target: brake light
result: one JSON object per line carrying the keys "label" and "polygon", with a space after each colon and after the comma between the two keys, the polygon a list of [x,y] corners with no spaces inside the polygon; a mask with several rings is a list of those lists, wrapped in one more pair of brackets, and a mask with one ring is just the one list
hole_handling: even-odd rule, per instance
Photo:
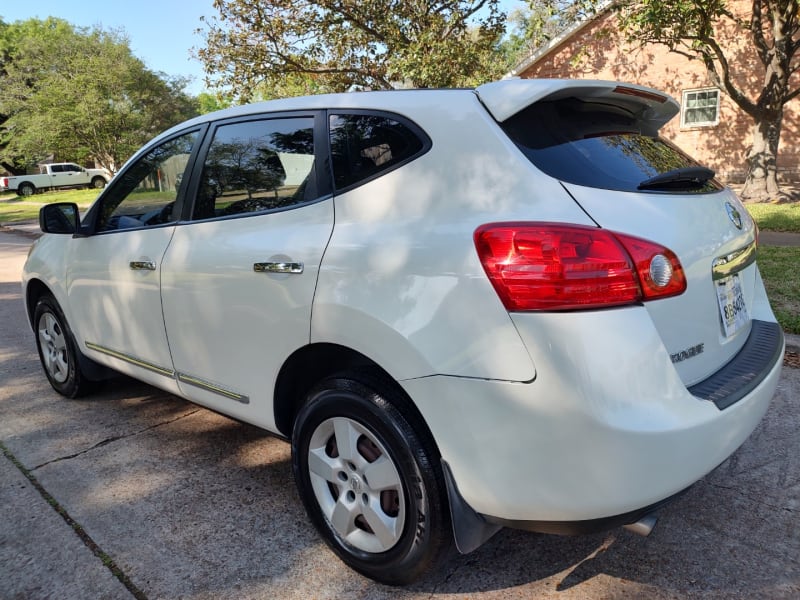
{"label": "brake light", "polygon": [[0,187],[8,187],[8,178],[6,177],[2,177],[4,178],[0,178]]}
{"label": "brake light", "polygon": [[681,294],[687,287],[682,267],[676,255],[668,249],[656,243],[594,227],[552,223],[510,222],[486,224],[475,230],[474,240],[481,263],[505,307],[510,311],[569,310],[617,306]]}
{"label": "brake light", "polygon": [[618,94],[639,97],[662,104],[667,102],[668,98],[664,95],[644,90],[623,86],[618,86],[612,91]]}

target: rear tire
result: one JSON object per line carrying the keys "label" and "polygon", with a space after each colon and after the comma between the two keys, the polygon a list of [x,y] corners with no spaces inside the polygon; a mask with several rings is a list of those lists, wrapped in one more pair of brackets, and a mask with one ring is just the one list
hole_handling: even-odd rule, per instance
{"label": "rear tire", "polygon": [[34,322],[38,352],[43,369],[52,387],[60,394],[69,398],[74,398],[88,394],[96,388],[96,382],[87,379],[80,366],[79,356],[76,341],[56,300],[51,295],[44,295],[37,302],[34,313]]}
{"label": "rear tire", "polygon": [[36,190],[35,186],[30,183],[26,182],[19,185],[17,191],[18,195],[25,197],[31,196],[35,194]]}
{"label": "rear tire", "polygon": [[93,188],[98,189],[102,189],[106,186],[106,181],[103,177],[97,176],[92,179],[91,184]]}
{"label": "rear tire", "polygon": [[310,392],[296,419],[292,439],[293,472],[300,494],[311,520],[330,547],[351,568],[381,583],[399,585],[410,583],[440,562],[451,546],[452,538],[445,487],[438,455],[423,426],[415,422],[411,412],[397,410],[408,402],[394,387],[380,380],[358,373],[326,379]]}

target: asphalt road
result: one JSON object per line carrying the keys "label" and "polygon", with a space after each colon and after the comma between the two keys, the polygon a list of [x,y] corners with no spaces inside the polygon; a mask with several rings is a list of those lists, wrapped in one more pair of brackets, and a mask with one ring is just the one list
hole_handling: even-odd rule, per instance
{"label": "asphalt road", "polygon": [[53,392],[41,372],[20,297],[19,274],[31,239],[0,231],[0,553],[0,599],[77,598],[541,598],[800,598],[800,369],[785,368],[776,397],[762,424],[733,457],[664,510],[653,534],[645,539],[623,530],[573,539],[503,530],[474,554],[452,557],[443,568],[413,586],[399,590],[378,585],[345,568],[317,537],[304,513],[293,484],[287,444],[252,427],[241,424],[129,379],[120,378],[91,398],[68,402]]}

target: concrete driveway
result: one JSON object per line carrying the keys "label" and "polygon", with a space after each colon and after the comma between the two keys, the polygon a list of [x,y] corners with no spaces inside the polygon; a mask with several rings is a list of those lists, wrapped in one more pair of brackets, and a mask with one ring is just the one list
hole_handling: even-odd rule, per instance
{"label": "concrete driveway", "polygon": [[20,297],[19,274],[31,239],[0,231],[0,547],[0,599],[73,598],[532,598],[680,598],[691,596],[718,598],[798,598],[800,589],[800,370],[786,367],[771,409],[757,431],[732,458],[662,512],[659,524],[648,539],[618,529],[607,534],[569,538],[503,530],[474,554],[452,557],[444,567],[413,586],[398,590],[378,585],[345,568],[318,538],[304,514],[292,480],[287,443],[127,378],[115,380],[96,396],[72,402],[53,393],[41,372]]}

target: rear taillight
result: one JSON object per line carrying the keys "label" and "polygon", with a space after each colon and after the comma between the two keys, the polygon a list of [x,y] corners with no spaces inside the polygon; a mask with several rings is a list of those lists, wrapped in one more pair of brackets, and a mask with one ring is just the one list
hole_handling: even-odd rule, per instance
{"label": "rear taillight", "polygon": [[509,222],[483,225],[475,231],[474,238],[477,251],[484,268],[505,307],[510,311],[565,310],[615,306],[677,295],[686,289],[686,280],[679,260],[672,251],[656,243],[594,227],[553,223]]}
{"label": "rear taillight", "polygon": [[4,177],[2,178],[0,178],[0,187],[8,187],[8,178]]}

